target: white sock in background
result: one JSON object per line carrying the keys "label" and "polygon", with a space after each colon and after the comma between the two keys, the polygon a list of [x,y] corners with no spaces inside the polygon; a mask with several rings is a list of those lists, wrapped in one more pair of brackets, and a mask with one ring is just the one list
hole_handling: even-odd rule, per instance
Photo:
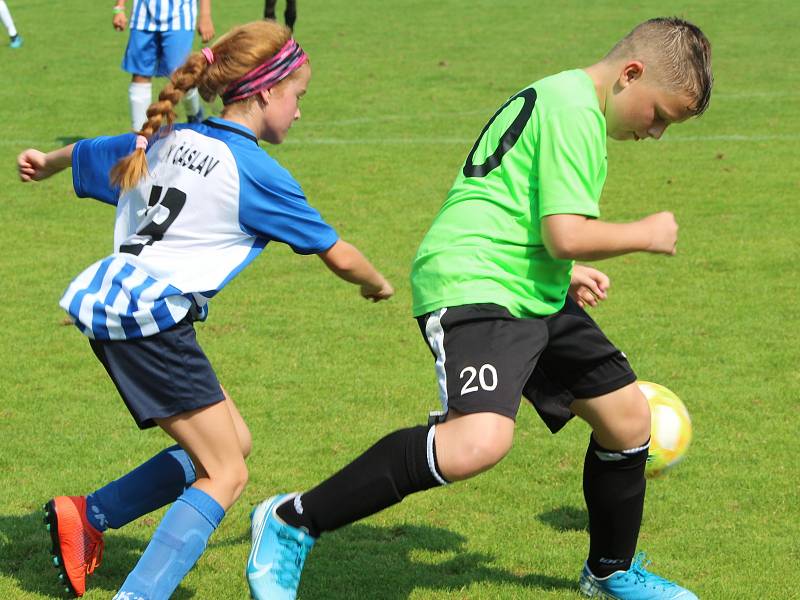
{"label": "white sock in background", "polygon": [[17,35],[17,31],[10,13],[5,1],[4,0],[0,0],[0,20],[8,31],[8,35],[13,38]]}
{"label": "white sock in background", "polygon": [[200,111],[200,99],[199,94],[196,88],[191,88],[184,96],[183,103],[187,116],[196,116]]}
{"label": "white sock in background", "polygon": [[146,112],[152,101],[152,83],[137,83],[131,82],[129,89],[129,97],[131,116],[131,129],[134,131],[139,131],[147,120]]}

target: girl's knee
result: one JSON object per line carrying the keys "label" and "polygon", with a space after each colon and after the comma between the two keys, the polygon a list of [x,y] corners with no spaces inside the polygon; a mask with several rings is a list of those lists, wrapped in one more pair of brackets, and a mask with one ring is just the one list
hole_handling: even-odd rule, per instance
{"label": "girl's knee", "polygon": [[225,465],[215,473],[210,473],[209,478],[214,483],[218,485],[229,493],[234,502],[239,497],[244,490],[249,480],[249,473],[246,465],[243,459],[233,464]]}
{"label": "girl's knee", "polygon": [[242,453],[243,458],[247,459],[252,450],[252,436],[248,428],[245,426],[243,431],[237,432],[239,437],[240,448]]}
{"label": "girl's knee", "polygon": [[243,491],[249,480],[249,471],[243,460],[234,471],[232,475],[232,481],[237,491],[238,491],[237,496]]}
{"label": "girl's knee", "polygon": [[227,390],[224,387],[220,386],[224,396],[225,401],[228,405],[239,442],[240,449],[244,458],[248,457],[252,450],[252,435],[247,425],[239,412]]}

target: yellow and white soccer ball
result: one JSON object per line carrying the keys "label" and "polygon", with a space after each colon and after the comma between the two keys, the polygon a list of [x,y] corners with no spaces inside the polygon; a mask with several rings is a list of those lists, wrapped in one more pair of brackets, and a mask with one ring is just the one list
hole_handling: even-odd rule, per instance
{"label": "yellow and white soccer ball", "polygon": [[651,415],[651,437],[648,460],[645,473],[648,478],[660,476],[683,459],[691,441],[692,435],[692,425],[690,416],[683,402],[671,391],[665,387],[651,382],[637,381],[639,387],[647,399],[650,407]]}

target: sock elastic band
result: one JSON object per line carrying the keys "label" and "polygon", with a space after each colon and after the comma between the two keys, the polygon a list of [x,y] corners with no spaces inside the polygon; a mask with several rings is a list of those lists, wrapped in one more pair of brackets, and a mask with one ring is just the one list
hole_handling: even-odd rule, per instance
{"label": "sock elastic band", "polygon": [[226,512],[217,501],[205,492],[197,488],[192,487],[186,490],[176,501],[185,503],[192,507],[205,518],[212,527],[216,529]]}

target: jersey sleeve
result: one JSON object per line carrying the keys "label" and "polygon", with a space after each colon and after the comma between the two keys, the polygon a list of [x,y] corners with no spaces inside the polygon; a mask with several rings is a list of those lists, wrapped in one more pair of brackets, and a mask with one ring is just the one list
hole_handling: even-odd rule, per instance
{"label": "jersey sleeve", "polygon": [[336,231],[324,221],[316,209],[310,206],[298,182],[283,168],[259,150],[259,160],[241,161],[237,158],[241,179],[239,218],[243,230],[252,235],[288,244],[297,254],[316,254],[329,249],[339,239]]}
{"label": "jersey sleeve", "polygon": [[77,141],[73,149],[72,158],[72,167],[73,185],[76,195],[83,198],[90,197],[112,205],[116,205],[119,197],[120,189],[110,183],[110,171],[119,160],[132,152],[135,146],[135,134],[130,133],[112,137],[105,136]]}
{"label": "jersey sleeve", "polygon": [[600,216],[599,201],[606,174],[606,157],[605,126],[601,113],[581,108],[565,108],[547,114],[540,125],[538,160],[539,190],[539,213],[541,217],[554,214],[577,214],[595,218]]}

